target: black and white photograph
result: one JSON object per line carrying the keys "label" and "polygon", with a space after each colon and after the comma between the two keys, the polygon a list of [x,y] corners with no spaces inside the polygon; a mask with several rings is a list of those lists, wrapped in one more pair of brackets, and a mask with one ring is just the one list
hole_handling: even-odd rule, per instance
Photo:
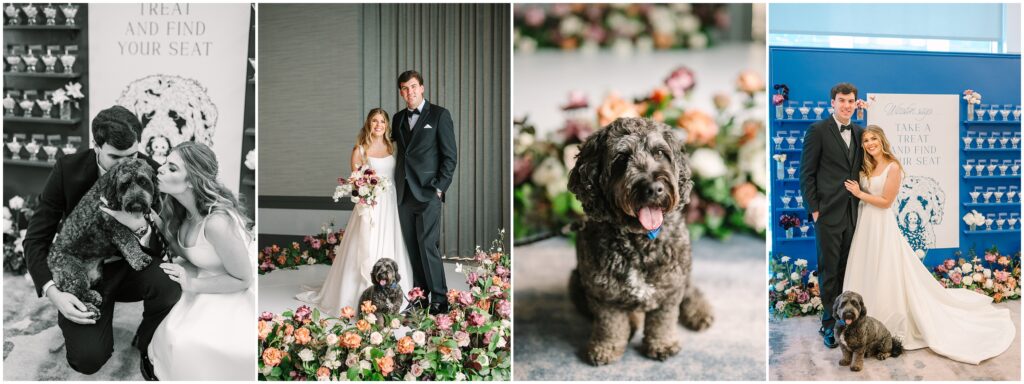
{"label": "black and white photograph", "polygon": [[254,380],[255,376],[252,317],[256,312],[256,267],[253,176],[255,139],[245,128],[254,125],[254,6],[249,4],[4,4],[4,275],[4,380],[31,381]]}

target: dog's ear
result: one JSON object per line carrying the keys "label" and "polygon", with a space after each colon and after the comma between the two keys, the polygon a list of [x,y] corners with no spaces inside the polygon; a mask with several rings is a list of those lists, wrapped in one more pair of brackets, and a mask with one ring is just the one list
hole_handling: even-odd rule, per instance
{"label": "dog's ear", "polygon": [[100,185],[98,186],[100,194],[106,201],[106,207],[112,210],[117,211],[121,210],[121,202],[119,197],[118,188],[119,180],[120,176],[119,172],[121,168],[119,164],[111,168],[98,182]]}
{"label": "dog's ear", "polygon": [[661,123],[654,123],[658,124],[664,138],[669,145],[675,152],[673,157],[678,178],[679,209],[690,202],[690,197],[693,186],[692,176],[692,172],[689,166],[689,158],[684,145],[685,144],[680,135],[683,131],[673,128]]}
{"label": "dog's ear", "polygon": [[833,318],[837,317],[838,311],[839,313],[839,308],[843,300],[846,295],[846,293],[844,292],[835,298],[835,299],[832,306],[832,316]]}
{"label": "dog's ear", "polygon": [[867,316],[867,314],[866,307],[864,303],[863,298],[858,296],[856,301],[860,311],[858,318],[862,318],[866,316]]}
{"label": "dog's ear", "polygon": [[592,134],[581,146],[575,166],[569,172],[568,188],[582,204],[585,212],[588,217],[595,220],[607,220],[611,218],[610,213],[612,209],[604,194],[602,179],[603,170],[607,166],[604,162],[605,152],[605,147],[607,143],[611,125]]}

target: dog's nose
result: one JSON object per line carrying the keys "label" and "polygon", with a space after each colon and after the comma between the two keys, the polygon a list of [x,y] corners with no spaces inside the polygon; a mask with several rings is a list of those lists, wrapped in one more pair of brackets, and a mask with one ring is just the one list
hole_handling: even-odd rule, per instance
{"label": "dog's nose", "polygon": [[659,181],[649,184],[646,190],[646,198],[654,198],[659,196],[663,194],[665,189],[664,184]]}

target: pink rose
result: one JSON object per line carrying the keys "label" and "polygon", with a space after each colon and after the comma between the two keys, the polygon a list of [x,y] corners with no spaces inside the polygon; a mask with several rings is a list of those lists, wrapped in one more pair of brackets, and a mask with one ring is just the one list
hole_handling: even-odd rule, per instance
{"label": "pink rose", "polygon": [[321,243],[319,239],[313,239],[311,243],[312,248],[316,250],[319,250],[321,246]]}
{"label": "pink rose", "polygon": [[672,92],[675,98],[683,98],[686,94],[695,87],[695,78],[693,73],[688,67],[679,67],[671,73],[665,80],[665,84]]}
{"label": "pink rose", "polygon": [[479,275],[475,272],[471,272],[467,274],[467,280],[468,284],[473,285],[475,285],[479,278]]}
{"label": "pink rose", "polygon": [[420,287],[414,287],[409,291],[407,295],[408,299],[410,302],[415,301],[419,299],[425,298],[425,295],[423,291]]}
{"label": "pink rose", "polygon": [[950,259],[947,259],[944,263],[947,270],[951,269],[956,265],[954,260]]}
{"label": "pink rose", "polygon": [[496,313],[503,318],[510,318],[512,308],[510,302],[507,300],[499,300],[496,305]]}
{"label": "pink rose", "polygon": [[458,300],[460,304],[467,305],[472,305],[474,301],[472,296],[470,292],[466,291],[460,291],[459,294]]}
{"label": "pink rose", "polygon": [[997,254],[986,252],[984,258],[986,262],[992,263],[996,262],[997,256]]}
{"label": "pink rose", "polygon": [[962,282],[962,277],[961,273],[957,271],[952,271],[954,272],[950,273],[950,278],[954,285],[958,285]]}
{"label": "pink rose", "polygon": [[441,314],[436,317],[435,321],[439,329],[444,330],[448,330],[454,323],[450,316],[446,314]]}
{"label": "pink rose", "polygon": [[486,320],[484,316],[477,312],[471,312],[467,317],[469,325],[474,326],[479,326],[484,324]]}

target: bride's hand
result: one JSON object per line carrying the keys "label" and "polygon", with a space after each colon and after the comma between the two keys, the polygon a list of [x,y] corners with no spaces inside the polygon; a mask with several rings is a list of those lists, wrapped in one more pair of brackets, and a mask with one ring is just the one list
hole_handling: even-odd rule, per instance
{"label": "bride's hand", "polygon": [[844,183],[845,188],[855,197],[860,197],[863,192],[860,188],[859,183],[851,180],[846,180]]}
{"label": "bride's hand", "polygon": [[176,282],[181,286],[181,290],[187,292],[192,291],[192,277],[182,265],[171,263],[161,263],[160,266],[172,281]]}

